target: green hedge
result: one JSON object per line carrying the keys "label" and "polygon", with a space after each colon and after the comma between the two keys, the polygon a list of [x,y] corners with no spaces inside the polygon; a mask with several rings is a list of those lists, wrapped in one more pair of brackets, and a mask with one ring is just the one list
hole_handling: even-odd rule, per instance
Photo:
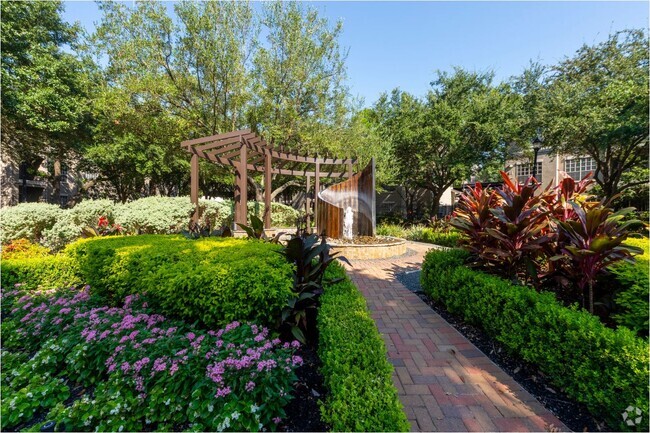
{"label": "green hedge", "polygon": [[121,298],[132,293],[145,292],[159,302],[164,313],[190,320],[199,320],[209,326],[222,326],[235,320],[255,320],[267,325],[274,324],[291,293],[292,281],[292,268],[278,252],[279,246],[261,242],[230,238],[207,238],[199,240],[188,240],[180,236],[143,235],[137,236],[96,238],[77,241],[66,248],[65,253],[77,263],[83,281],[90,285],[97,293]]}
{"label": "green hedge", "polygon": [[343,277],[341,282],[326,285],[318,315],[319,342],[319,352],[325,384],[329,390],[329,395],[321,409],[323,420],[331,425],[333,431],[409,431],[409,426],[391,378],[393,368],[388,361],[384,343],[368,310],[364,298],[353,283],[346,277],[343,268],[336,263],[327,268],[326,279],[332,280]]}
{"label": "green hedge", "polygon": [[458,232],[454,230],[448,231],[441,231],[422,225],[415,225],[408,227],[404,227],[400,225],[392,224],[382,224],[377,227],[377,235],[397,237],[413,241],[429,243],[449,247],[457,247],[462,235]]}
{"label": "green hedge", "polygon": [[1,281],[2,287],[10,287],[18,283],[24,284],[24,287],[30,290],[39,289],[51,289],[75,286],[82,283],[78,273],[78,269],[74,260],[62,255],[55,255],[53,256],[13,259],[3,259],[0,265]]}
{"label": "green hedge", "polygon": [[527,361],[535,364],[572,398],[585,404],[596,414],[603,415],[614,429],[631,429],[622,422],[621,413],[630,405],[643,409],[643,422],[638,428],[642,431],[648,431],[648,400],[649,360],[648,343],[626,328],[612,329],[605,327],[598,318],[581,309],[563,307],[551,293],[539,293],[528,287],[514,285],[510,282],[463,266],[467,253],[461,250],[443,251],[432,250],[425,257],[422,274],[422,287],[429,296],[445,304],[449,311],[462,315],[467,321],[482,327],[510,350]]}
{"label": "green hedge", "polygon": [[615,312],[613,316],[617,324],[625,326],[636,332],[648,336],[650,301],[649,303],[650,289],[650,247],[648,238],[637,239],[629,238],[624,243],[644,249],[644,254],[635,257],[637,263],[620,263],[613,267],[611,271],[619,285],[619,290],[615,297]]}
{"label": "green hedge", "polygon": [[129,294],[146,292],[159,303],[163,313],[192,321],[198,320],[209,326],[222,326],[235,320],[253,320],[273,326],[292,291],[292,268],[278,252],[279,246],[261,242],[230,238],[209,238],[198,240],[189,240],[177,235],[141,235],[92,238],[81,240],[69,245],[61,254],[40,259],[4,260],[1,265],[3,286],[24,282],[31,288],[51,288],[84,283],[90,285],[95,293],[120,300]]}

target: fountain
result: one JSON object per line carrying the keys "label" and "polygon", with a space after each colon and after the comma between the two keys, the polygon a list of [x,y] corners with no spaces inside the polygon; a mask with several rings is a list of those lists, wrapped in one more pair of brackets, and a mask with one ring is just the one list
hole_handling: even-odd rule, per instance
{"label": "fountain", "polygon": [[406,250],[406,242],[402,239],[384,236],[376,236],[375,229],[376,216],[375,201],[375,167],[373,159],[365,169],[357,173],[345,181],[331,186],[318,193],[316,199],[316,220],[318,233],[325,233],[328,237],[328,242],[334,251],[338,251],[348,259],[379,259],[392,257],[404,254]]}
{"label": "fountain", "polygon": [[[315,210],[317,233],[326,235],[333,249],[339,251],[349,259],[374,259],[390,257],[406,253],[405,239],[376,236],[375,229],[376,218],[375,201],[375,164],[374,159],[361,171],[354,174],[353,169],[358,160],[351,158],[336,158],[298,155],[278,146],[273,146],[249,129],[247,129],[182,141],[181,147],[191,154],[190,173],[190,197],[196,208],[192,219],[195,224],[199,219],[199,159],[205,159],[215,164],[234,168],[235,179],[233,232],[235,236],[245,236],[245,232],[238,228],[247,224],[247,197],[249,173],[259,173],[263,175],[265,209],[263,223],[265,231],[271,231],[271,195],[273,175],[306,176],[307,194],[309,198],[312,178],[315,195]],[[348,178],[321,191],[320,178]],[[310,227],[309,212],[306,223]]]}

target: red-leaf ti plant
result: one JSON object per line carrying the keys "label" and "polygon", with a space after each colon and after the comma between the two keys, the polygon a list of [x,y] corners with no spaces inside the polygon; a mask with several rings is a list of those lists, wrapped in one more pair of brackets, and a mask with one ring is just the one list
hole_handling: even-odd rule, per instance
{"label": "red-leaf ti plant", "polygon": [[491,225],[494,218],[490,210],[499,204],[499,198],[496,191],[484,189],[479,181],[474,188],[468,186],[461,195],[457,206],[450,221],[450,225],[461,231],[466,235],[461,241],[462,245],[475,256],[480,256],[490,240],[485,231]]}
{"label": "red-leaf ti plant", "polygon": [[501,205],[490,210],[495,218],[494,222],[491,226],[486,228],[486,233],[494,239],[490,247],[484,249],[481,255],[482,259],[491,266],[505,267],[506,272],[514,279],[525,270],[535,284],[539,284],[537,276],[539,268],[539,264],[536,260],[542,251],[543,245],[550,240],[547,234],[549,225],[549,211],[543,196],[548,193],[549,187],[540,194],[534,194],[541,185],[532,177],[523,183],[511,180],[505,172],[500,172],[504,182],[503,188],[496,191],[501,198]]}
{"label": "red-leaf ti plant", "polygon": [[551,258],[551,261],[560,262],[563,266],[563,271],[576,283],[582,294],[583,308],[585,303],[585,290],[588,290],[588,307],[591,314],[594,310],[593,291],[596,278],[610,266],[615,263],[621,261],[633,262],[633,254],[643,253],[641,249],[623,244],[628,234],[627,226],[639,223],[635,220],[627,221],[620,225],[621,219],[635,208],[625,208],[614,213],[607,202],[602,201],[596,204],[590,203],[579,204],[572,201],[570,203],[576,218],[564,221],[555,219],[560,235],[559,254]]}
{"label": "red-leaf ti plant", "polygon": [[588,202],[593,206],[599,202],[589,202],[589,199],[594,196],[587,194],[587,189],[595,182],[590,171],[581,181],[577,182],[570,177],[564,178],[557,187],[546,196],[544,198],[549,205],[554,219],[561,221],[576,220],[576,214],[571,202],[582,204],[588,206]]}

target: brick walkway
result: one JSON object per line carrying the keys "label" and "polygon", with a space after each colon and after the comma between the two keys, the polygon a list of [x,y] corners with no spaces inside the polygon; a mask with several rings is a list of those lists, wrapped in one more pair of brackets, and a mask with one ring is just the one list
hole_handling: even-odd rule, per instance
{"label": "brick walkway", "polygon": [[410,254],[393,259],[379,260],[353,261],[347,272],[364,295],[387,347],[389,359],[395,368],[393,379],[413,431],[535,431],[568,430],[558,419],[418,297],[394,278],[394,274],[420,268],[424,254],[430,247],[423,244],[409,243]]}

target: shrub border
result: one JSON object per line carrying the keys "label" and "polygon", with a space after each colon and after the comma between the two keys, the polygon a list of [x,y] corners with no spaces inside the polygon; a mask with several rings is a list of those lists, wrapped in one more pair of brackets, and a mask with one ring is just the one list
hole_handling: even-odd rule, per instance
{"label": "shrub border", "polygon": [[587,405],[590,410],[604,416],[614,429],[628,430],[632,428],[624,423],[621,414],[630,405],[643,410],[643,422],[636,428],[648,432],[648,397],[649,360],[648,343],[623,326],[615,330],[605,327],[598,318],[576,307],[567,308],[560,304],[552,293],[539,293],[528,287],[515,285],[509,281],[463,266],[469,254],[463,250],[440,251],[432,250],[425,257],[421,277],[422,287],[426,294],[445,305],[450,312],[460,314],[469,322],[480,326],[509,349],[527,361],[535,364],[571,397]]}
{"label": "shrub border", "polygon": [[325,385],[330,393],[321,407],[322,420],[331,425],[332,431],[408,431],[410,427],[392,380],[393,366],[389,363],[384,342],[368,309],[362,294],[347,276],[341,265],[334,263],[327,269],[326,280],[333,281],[340,278],[339,282],[326,284],[324,292],[320,299],[321,303],[318,316],[319,342],[319,354],[321,361]]}

